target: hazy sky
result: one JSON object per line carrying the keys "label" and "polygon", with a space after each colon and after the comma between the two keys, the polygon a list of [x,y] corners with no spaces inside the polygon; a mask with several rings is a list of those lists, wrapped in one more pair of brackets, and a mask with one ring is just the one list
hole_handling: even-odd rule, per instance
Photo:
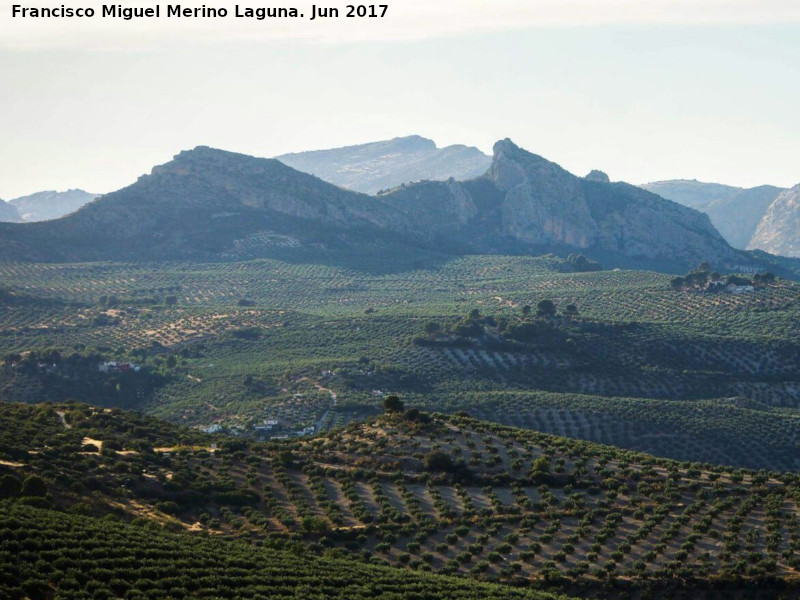
{"label": "hazy sky", "polygon": [[[12,0],[0,0],[0,197],[7,199],[40,190],[79,187],[101,193],[123,187],[181,150],[202,144],[262,156],[377,140],[416,133],[445,144],[465,143],[489,152],[495,140],[506,137],[580,175],[599,167],[616,180],[639,182],[682,177],[750,186],[765,183],[789,186],[800,182],[800,6],[798,0],[636,0],[389,0],[389,14],[385,20],[290,21],[272,22],[240,19],[148,22],[55,20],[23,21],[10,19]],[[234,2],[206,0],[206,5],[233,8]],[[97,6],[92,0],[73,4],[67,6]],[[295,4],[310,15],[310,4]]]}

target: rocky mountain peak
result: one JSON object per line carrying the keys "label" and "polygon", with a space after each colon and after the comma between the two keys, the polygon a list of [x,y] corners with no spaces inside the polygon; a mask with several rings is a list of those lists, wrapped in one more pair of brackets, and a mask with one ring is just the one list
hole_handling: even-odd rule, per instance
{"label": "rocky mountain peak", "polygon": [[564,244],[581,248],[588,247],[594,242],[596,227],[584,197],[579,179],[556,164],[518,147],[509,138],[495,143],[490,176],[496,187],[506,193],[503,209],[503,225],[510,234],[529,243],[540,244]]}
{"label": "rocky mountain peak", "polygon": [[437,148],[436,144],[433,140],[417,135],[408,136],[395,138],[390,142],[397,150],[409,152],[422,152],[435,151]]}
{"label": "rocky mountain peak", "polygon": [[608,175],[604,172],[600,170],[593,170],[584,177],[585,180],[603,183],[610,183],[610,179]]}

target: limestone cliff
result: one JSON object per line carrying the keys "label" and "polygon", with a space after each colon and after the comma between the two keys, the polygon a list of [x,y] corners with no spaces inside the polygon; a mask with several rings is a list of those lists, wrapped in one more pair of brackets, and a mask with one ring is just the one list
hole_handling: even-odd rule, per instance
{"label": "limestone cliff", "polygon": [[800,183],[779,195],[767,210],[759,224],[749,246],[752,249],[760,249],[772,253],[790,257],[800,257]]}

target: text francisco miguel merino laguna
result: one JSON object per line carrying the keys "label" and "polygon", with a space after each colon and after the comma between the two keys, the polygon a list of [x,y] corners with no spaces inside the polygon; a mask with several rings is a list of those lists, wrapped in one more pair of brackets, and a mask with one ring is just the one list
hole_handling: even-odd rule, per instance
{"label": "text francisco miguel merino laguna", "polygon": [[[203,6],[197,7],[187,7],[179,4],[155,5],[148,7],[133,7],[120,5],[104,4],[98,9],[90,7],[69,7],[65,5],[50,8],[30,7],[14,4],[12,10],[12,18],[115,18],[126,20],[146,18],[174,17],[191,18],[226,18],[230,16],[241,18],[253,18],[260,20],[267,18],[304,18],[304,13],[293,7],[249,7],[237,5],[230,12],[228,8]],[[347,5],[342,9],[312,5],[310,20],[321,18],[353,17],[360,18],[368,17],[377,18],[385,17],[389,6],[383,5]]]}

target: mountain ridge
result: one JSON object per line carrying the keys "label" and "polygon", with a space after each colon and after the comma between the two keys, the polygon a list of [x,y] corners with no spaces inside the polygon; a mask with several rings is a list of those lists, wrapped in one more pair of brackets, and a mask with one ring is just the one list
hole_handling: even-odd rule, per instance
{"label": "mountain ridge", "polygon": [[63,192],[52,190],[38,192],[10,200],[9,204],[15,207],[19,214],[22,221],[33,222],[56,219],[75,211],[97,198],[100,195],[87,192],[81,189],[69,189]]}
{"label": "mountain ridge", "polygon": [[642,188],[684,205],[706,213],[725,239],[733,246],[740,249],[757,249],[751,243],[757,228],[769,207],[785,189],[769,185],[745,188],[685,179],[652,182],[640,186]]}
{"label": "mountain ridge", "polygon": [[628,184],[586,180],[568,172],[555,163],[525,150],[506,139],[495,144],[491,168],[485,175],[468,181],[423,182],[403,185],[375,197],[344,189],[270,159],[264,159],[202,146],[177,154],[172,161],[155,167],[133,184],[89,204],[64,218],[49,222],[1,225],[0,255],[7,259],[43,260],[95,260],[164,257],[179,258],[218,257],[249,236],[265,234],[289,235],[306,247],[362,243],[365,237],[387,234],[410,246],[427,245],[455,252],[532,252],[550,248],[577,249],[614,258],[673,264],[678,269],[707,261],[724,268],[753,261],[729,246],[705,215]]}

